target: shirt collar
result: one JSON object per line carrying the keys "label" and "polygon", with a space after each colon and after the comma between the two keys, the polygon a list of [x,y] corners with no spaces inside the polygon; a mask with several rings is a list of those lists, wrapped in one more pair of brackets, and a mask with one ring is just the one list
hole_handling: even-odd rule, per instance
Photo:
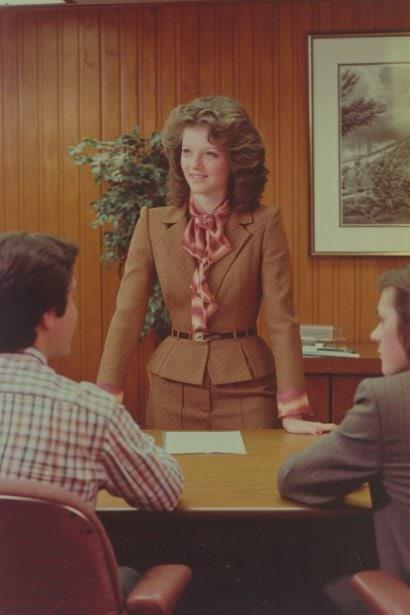
{"label": "shirt collar", "polygon": [[45,365],[47,365],[47,360],[44,354],[39,350],[33,347],[29,347],[19,352],[18,354],[22,354],[29,357],[32,357],[37,360],[41,363]]}

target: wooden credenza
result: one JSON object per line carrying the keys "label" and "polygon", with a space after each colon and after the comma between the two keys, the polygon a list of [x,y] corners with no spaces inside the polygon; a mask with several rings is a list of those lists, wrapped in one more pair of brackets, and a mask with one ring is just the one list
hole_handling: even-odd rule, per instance
{"label": "wooden credenza", "polygon": [[375,345],[364,345],[357,349],[360,354],[360,358],[328,357],[304,357],[304,366],[306,377],[307,390],[312,409],[317,420],[340,423],[346,412],[352,407],[354,395],[358,384],[363,379],[369,377],[376,377],[381,375],[380,359],[378,358]]}

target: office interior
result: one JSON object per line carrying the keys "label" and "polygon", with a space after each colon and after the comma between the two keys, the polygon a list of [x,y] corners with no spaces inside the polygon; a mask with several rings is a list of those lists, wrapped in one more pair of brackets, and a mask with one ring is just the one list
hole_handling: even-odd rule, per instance
{"label": "office interior", "polygon": [[[365,349],[376,319],[379,274],[406,262],[404,257],[358,255],[319,256],[311,254],[311,189],[308,44],[309,33],[394,33],[410,31],[410,4],[405,0],[388,0],[154,1],[69,3],[62,5],[0,6],[0,229],[57,234],[79,243],[80,253],[77,266],[79,321],[70,356],[52,363],[57,370],[75,380],[95,380],[107,330],[114,309],[120,274],[116,265],[104,270],[100,261],[102,230],[94,228],[91,204],[102,190],[92,179],[89,168],[76,166],[66,152],[83,138],[111,139],[139,125],[144,136],[160,129],[172,108],[199,95],[224,94],[241,100],[265,141],[269,179],[262,202],[280,205],[292,257],[294,299],[300,322],[339,325],[351,346]],[[155,528],[150,520],[141,523],[141,534],[131,540],[128,534],[136,531],[125,514],[104,517],[116,551],[132,564],[136,561],[133,548],[140,549],[137,559],[141,566],[151,565],[156,558],[180,557],[182,543],[196,564],[189,605],[184,608],[193,615],[248,615],[273,612],[294,613],[327,613],[319,598],[304,610],[295,598],[295,579],[319,582],[325,568],[338,554],[343,558],[348,540],[357,539],[369,559],[374,558],[369,518],[340,521],[321,520],[280,529],[269,522],[233,524],[229,536],[224,525],[210,529],[205,521],[193,529],[189,538],[183,526],[170,529],[165,516]],[[152,332],[139,345],[128,376],[125,403],[142,427],[149,384],[145,366],[158,341]],[[290,539],[281,554],[282,603],[275,602],[272,589],[278,565],[266,538],[283,543],[285,535]],[[225,581],[221,566],[219,583],[212,578],[212,567],[219,558],[224,559]],[[264,315],[260,315],[259,330],[264,334]],[[377,372],[374,362],[362,372]],[[252,554],[243,565],[243,553]],[[251,584],[246,581],[257,569]],[[330,544],[322,535],[333,536]],[[212,598],[206,587],[212,587]]]}

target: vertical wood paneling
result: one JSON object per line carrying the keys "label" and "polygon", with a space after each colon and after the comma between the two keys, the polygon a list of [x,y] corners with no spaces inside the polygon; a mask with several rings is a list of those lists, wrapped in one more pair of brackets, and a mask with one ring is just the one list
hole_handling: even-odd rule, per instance
{"label": "vertical wood paneling", "polygon": [[193,98],[198,95],[199,91],[198,56],[198,25],[197,14],[198,8],[196,4],[185,4],[178,7],[177,11],[178,17],[177,42],[178,65],[179,69],[177,78],[179,83],[179,103],[189,102]]}
{"label": "vertical wood paneling", "polygon": [[39,202],[41,206],[39,210],[39,227],[49,234],[62,234],[61,221],[62,209],[59,205],[59,184],[60,180],[59,169],[61,168],[63,152],[59,142],[59,99],[58,76],[58,11],[49,11],[39,23],[39,157]]}
{"label": "vertical wood paneling", "polygon": [[[273,5],[264,4],[255,6],[255,66],[254,70],[255,76],[255,122],[258,128],[266,148],[266,165],[271,171],[274,167],[273,151],[272,144],[275,138],[274,105],[275,96],[274,63],[274,51],[272,31],[273,17]],[[270,171],[264,196],[267,203],[273,204],[275,199],[273,186],[274,180]]]}
{"label": "vertical wood paneling", "polygon": [[1,191],[2,202],[0,206],[2,229],[7,230],[14,230],[22,227],[21,195],[19,190],[20,166],[21,162],[19,132],[19,69],[18,58],[19,44],[18,33],[19,29],[16,13],[4,13],[0,15],[1,21],[1,73],[0,79],[1,87],[1,126],[2,152],[1,161],[3,176]]}
{"label": "vertical wood paneling", "polygon": [[[334,323],[342,325],[350,343],[365,342],[375,322],[374,312],[378,294],[377,279],[381,272],[401,264],[406,259],[370,258],[313,258],[309,256],[309,227],[310,223],[307,39],[308,32],[410,30],[410,4],[399,0],[302,0],[294,2],[198,2],[127,6],[0,9],[0,200],[0,230],[19,229],[57,233],[79,242],[81,250],[78,266],[80,322],[71,357],[56,363],[69,377],[95,379],[104,338],[114,307],[118,283],[117,268],[102,273],[99,259],[101,234],[90,226],[94,215],[89,206],[99,193],[87,168],[77,168],[66,155],[67,148],[86,136],[111,138],[139,123],[145,135],[161,127],[173,107],[196,96],[217,93],[236,96],[242,101],[263,136],[270,173],[264,201],[280,204],[293,258],[296,306],[302,322]],[[127,400],[138,398],[133,411],[142,421],[148,386],[145,365],[156,343],[152,335],[139,347],[128,377]]]}
{"label": "vertical wood paneling", "polygon": [[100,20],[100,47],[101,69],[101,110],[102,138],[107,139],[115,137],[119,133],[120,127],[120,63],[121,59],[120,52],[120,13],[115,9],[108,9],[102,13]]}
{"label": "vertical wood paneling", "polygon": [[25,12],[20,15],[20,20],[18,36],[19,46],[18,54],[20,59],[19,82],[19,126],[18,133],[20,154],[19,175],[19,192],[21,196],[20,204],[22,212],[22,221],[26,230],[31,231],[37,231],[40,225],[39,180],[39,108],[42,103],[38,86],[39,79],[38,72],[39,50],[39,14]]}
{"label": "vertical wood paneling", "polygon": [[[98,196],[98,189],[90,179],[89,169],[80,169],[80,225],[79,232],[82,255],[79,270],[79,296],[82,323],[81,334],[81,357],[83,378],[91,380],[95,379],[99,362],[99,355],[102,349],[102,321],[101,308],[102,294],[101,287],[102,283],[101,268],[99,260],[100,242],[99,234],[91,228],[93,214],[89,205]],[[79,12],[79,57],[79,118],[80,138],[88,136],[101,137],[101,52],[100,43],[101,33],[100,14],[92,8]]]}
{"label": "vertical wood paneling", "polygon": [[[272,27],[274,22],[272,5],[263,4],[254,6],[254,47],[255,51],[254,68],[254,121],[260,133],[266,148],[266,165],[268,169],[274,169],[273,152],[272,145],[275,139],[275,116],[274,107],[275,95],[274,48],[272,32]],[[270,173],[264,194],[265,202],[271,204],[275,203],[272,173]],[[266,336],[266,316],[263,309],[258,324],[259,331],[262,336]]]}
{"label": "vertical wood paneling", "polygon": [[141,60],[139,67],[140,73],[139,90],[140,94],[139,98],[142,103],[141,125],[146,135],[157,128],[158,80],[157,38],[157,11],[154,7],[150,7],[143,10],[141,15],[140,30],[140,52],[139,56]]}
{"label": "vertical wood paneling", "polygon": [[138,96],[138,19],[139,15],[135,10],[127,8],[120,11],[120,29],[119,33],[120,45],[119,67],[120,73],[119,85],[120,91],[120,104],[121,132],[128,132],[137,122]]}
{"label": "vertical wood paneling", "polygon": [[159,16],[160,21],[159,32],[159,45],[160,49],[159,58],[160,69],[159,76],[159,123],[158,130],[164,124],[170,112],[178,102],[177,85],[176,30],[177,26],[176,21],[176,6],[164,6]]}
{"label": "vertical wood paneling", "polygon": [[292,13],[294,9],[291,3],[278,4],[277,18],[278,22],[276,53],[275,61],[278,66],[278,79],[276,93],[277,113],[278,121],[275,145],[277,153],[276,162],[278,170],[277,183],[278,203],[281,207],[284,224],[292,255],[295,249],[292,231],[294,211],[292,206],[294,194],[295,183],[293,173],[294,142],[292,137],[295,127],[293,109],[293,93],[292,89],[293,81],[293,52],[292,45],[293,31]]}
{"label": "vertical wood paneling", "polygon": [[254,38],[255,34],[254,27],[254,5],[246,3],[237,5],[235,19],[235,97],[239,99],[252,117],[254,114],[255,86],[254,78],[255,70],[255,53]]}
{"label": "vertical wood paneling", "polygon": [[198,94],[201,96],[207,96],[217,93],[215,75],[215,27],[214,6],[210,5],[202,5],[198,7],[198,69]]}
{"label": "vertical wood paneling", "polygon": [[335,311],[334,324],[343,326],[343,331],[347,340],[355,340],[355,327],[357,307],[352,299],[356,294],[356,280],[354,264],[349,259],[340,259],[337,265],[337,270],[335,273],[334,289],[335,303]]}
{"label": "vertical wood paneling", "polygon": [[235,7],[231,4],[226,5],[215,5],[216,17],[216,31],[215,52],[217,89],[217,93],[222,93],[228,96],[235,96],[235,56],[236,52],[235,41]]}
{"label": "vertical wood paneling", "polygon": [[272,46],[273,54],[271,58],[272,66],[272,74],[273,94],[272,103],[273,125],[273,139],[271,143],[266,143],[267,147],[267,161],[270,155],[271,163],[269,169],[273,192],[273,204],[279,204],[280,194],[280,185],[279,166],[278,161],[280,157],[279,128],[281,123],[279,105],[279,67],[280,41],[279,32],[281,27],[279,21],[278,7],[274,5],[271,26],[272,24]]}

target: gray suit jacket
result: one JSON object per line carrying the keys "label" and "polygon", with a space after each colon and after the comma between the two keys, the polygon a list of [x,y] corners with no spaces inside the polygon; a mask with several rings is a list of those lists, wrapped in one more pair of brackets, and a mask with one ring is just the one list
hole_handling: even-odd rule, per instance
{"label": "gray suit jacket", "polygon": [[374,521],[379,559],[381,568],[396,573],[408,581],[410,573],[410,370],[393,376],[363,380],[356,391],[353,409],[348,412],[337,430],[325,436],[300,453],[290,457],[280,468],[278,479],[279,489],[284,497],[314,506],[330,503],[352,491],[363,482],[369,481],[374,511]]}

